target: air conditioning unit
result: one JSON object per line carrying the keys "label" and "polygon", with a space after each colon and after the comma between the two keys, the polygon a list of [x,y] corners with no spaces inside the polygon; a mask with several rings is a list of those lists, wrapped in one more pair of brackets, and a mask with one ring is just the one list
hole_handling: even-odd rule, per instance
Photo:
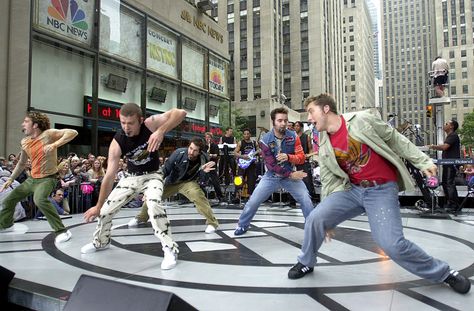
{"label": "air conditioning unit", "polygon": [[185,102],[184,100],[183,108],[187,110],[194,111],[196,108],[197,100],[189,97],[185,97]]}
{"label": "air conditioning unit", "polygon": [[216,117],[218,114],[218,106],[213,105],[209,105],[209,115],[212,117]]}
{"label": "air conditioning unit", "polygon": [[157,87],[153,87],[150,92],[149,97],[151,99],[157,101],[161,103],[164,103],[166,99],[167,91],[166,89],[162,89]]}
{"label": "air conditioning unit", "polygon": [[117,75],[113,74],[110,73],[105,83],[105,85],[107,88],[122,92],[122,93],[126,91],[128,80],[127,78],[121,77]]}

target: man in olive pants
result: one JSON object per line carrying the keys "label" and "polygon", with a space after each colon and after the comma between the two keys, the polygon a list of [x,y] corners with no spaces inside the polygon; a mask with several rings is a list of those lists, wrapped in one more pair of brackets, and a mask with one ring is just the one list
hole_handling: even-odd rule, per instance
{"label": "man in olive pants", "polygon": [[[180,193],[188,198],[191,202],[195,204],[199,213],[205,217],[207,226],[205,230],[206,233],[214,233],[219,224],[214,215],[208,200],[196,180],[199,176],[200,171],[207,173],[214,169],[215,162],[207,162],[207,157],[204,151],[204,142],[199,138],[193,138],[187,148],[180,148],[176,150],[165,163],[163,169],[163,173],[166,178],[162,199],[164,200],[177,193]],[[132,227],[136,226],[140,223],[146,222],[149,218],[146,204],[143,204],[141,211],[136,217],[130,220],[128,225]]]}
{"label": "man in olive pants", "polygon": [[28,196],[32,194],[34,203],[45,216],[56,235],[55,242],[59,243],[67,241],[71,238],[72,233],[65,228],[55,208],[48,198],[50,194],[54,189],[57,183],[57,148],[69,142],[78,134],[77,131],[70,129],[50,129],[50,123],[49,119],[45,114],[37,112],[29,112],[26,116],[22,124],[22,131],[26,136],[21,142],[21,150],[20,159],[11,175],[0,190],[2,191],[10,186],[15,178],[19,176],[26,166],[28,158],[31,160],[31,175],[20,185],[10,192],[3,202],[4,206],[0,213],[0,232],[13,231],[13,214],[17,203]]}

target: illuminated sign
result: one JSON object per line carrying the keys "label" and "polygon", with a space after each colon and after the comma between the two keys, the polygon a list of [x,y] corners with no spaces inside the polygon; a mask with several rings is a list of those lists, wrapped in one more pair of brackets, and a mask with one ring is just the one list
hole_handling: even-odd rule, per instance
{"label": "illuminated sign", "polygon": [[[116,102],[106,101],[99,99],[98,104],[98,120],[115,121],[120,122],[120,109],[123,104]],[[206,126],[203,121],[187,118],[178,126],[183,132],[203,134],[209,129]],[[84,116],[89,117],[93,117],[93,107],[92,98],[88,96],[84,96]],[[220,136],[223,132],[219,125],[216,124],[211,126],[209,131],[215,135]],[[159,113],[161,112],[147,110],[146,115],[147,117],[153,114]]]}
{"label": "illuminated sign", "polygon": [[[117,103],[106,103],[99,100],[99,105],[98,118],[103,120],[120,121],[120,110],[121,104]],[[88,117],[92,117],[92,108],[93,110],[92,98],[88,97],[85,97],[84,104],[84,115]]]}
{"label": "illuminated sign", "polygon": [[211,126],[210,132],[214,135],[222,136],[223,132],[221,128],[219,127],[217,127]]}

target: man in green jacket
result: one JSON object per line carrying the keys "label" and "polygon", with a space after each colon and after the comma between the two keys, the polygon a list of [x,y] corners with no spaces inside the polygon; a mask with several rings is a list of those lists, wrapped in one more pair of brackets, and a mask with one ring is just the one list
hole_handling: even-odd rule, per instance
{"label": "man in green jacket", "polygon": [[287,274],[290,279],[300,278],[313,271],[317,253],[328,232],[344,221],[364,213],[367,215],[373,239],[392,260],[410,272],[420,277],[436,282],[446,282],[457,292],[465,294],[470,291],[470,281],[457,271],[451,270],[448,264],[430,256],[419,247],[404,237],[399,207],[398,194],[400,190],[410,190],[414,188],[414,184],[401,158],[405,158],[429,177],[436,175],[437,169],[429,157],[420,151],[404,136],[368,111],[339,115],[335,101],[330,95],[322,94],[316,97],[309,97],[305,102],[305,107],[308,113],[308,120],[315,123],[320,135],[319,162],[321,169],[321,179],[322,185],[321,202],[306,219],[304,238],[301,253],[298,257],[298,263],[293,266]]}

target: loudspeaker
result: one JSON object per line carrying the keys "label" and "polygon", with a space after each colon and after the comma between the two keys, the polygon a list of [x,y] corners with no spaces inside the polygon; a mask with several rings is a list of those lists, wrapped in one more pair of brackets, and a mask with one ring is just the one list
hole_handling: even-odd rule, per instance
{"label": "loudspeaker", "polygon": [[6,305],[8,298],[7,294],[8,292],[8,287],[15,274],[15,273],[7,269],[2,266],[0,266],[0,306]]}
{"label": "loudspeaker", "polygon": [[109,280],[99,278],[86,275],[81,275],[73,290],[71,295],[63,310],[66,311],[96,311],[103,311],[107,310],[122,311],[138,310],[143,311],[164,311],[185,310],[193,311],[197,310],[179,297],[171,293],[167,292]]}

